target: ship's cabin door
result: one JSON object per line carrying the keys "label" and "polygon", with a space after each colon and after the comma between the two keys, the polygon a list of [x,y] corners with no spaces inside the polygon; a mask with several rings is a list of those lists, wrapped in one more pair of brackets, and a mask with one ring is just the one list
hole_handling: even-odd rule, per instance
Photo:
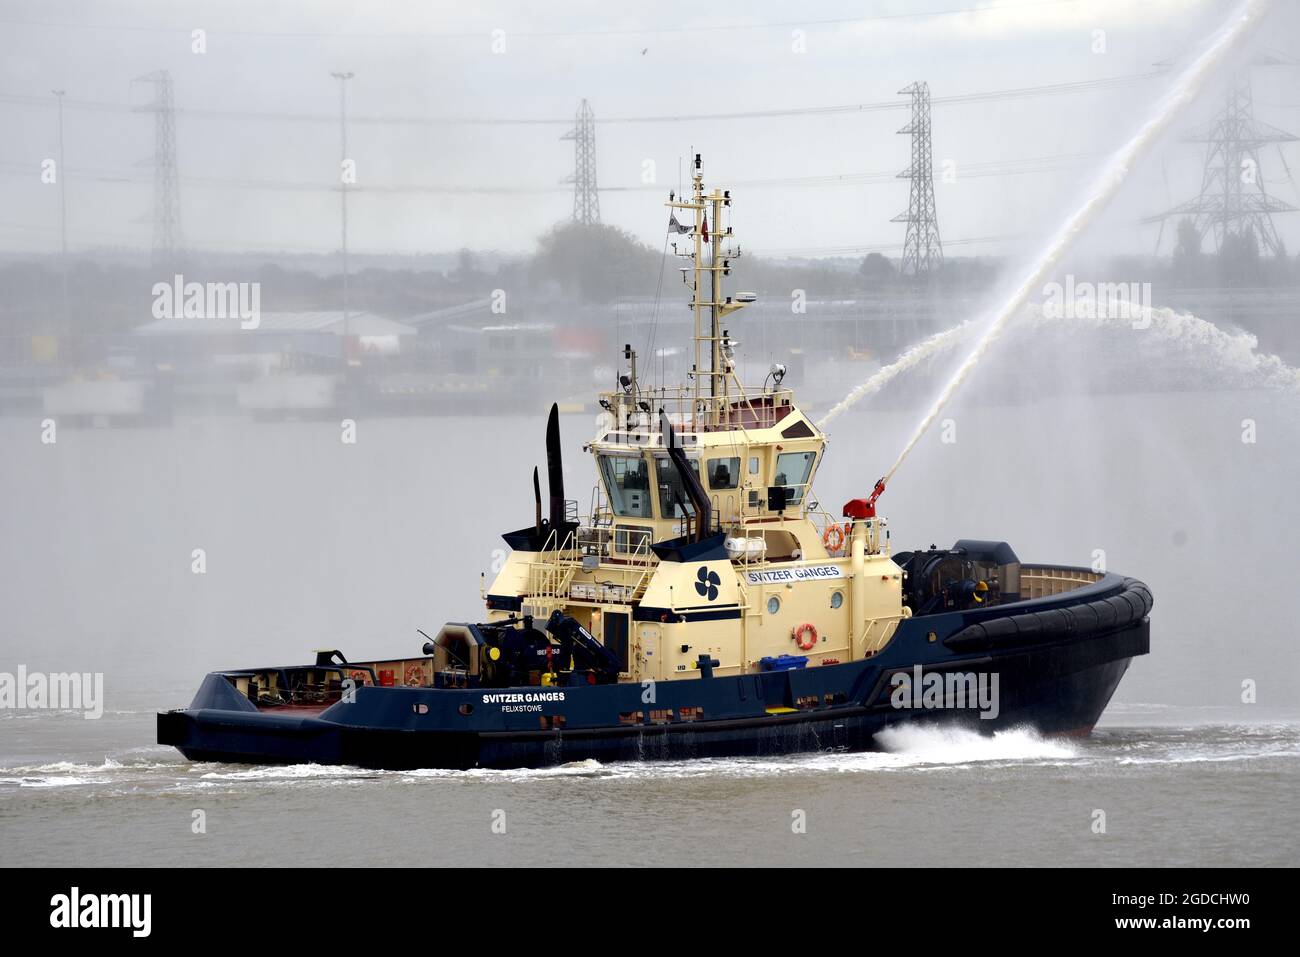
{"label": "ship's cabin door", "polygon": [[629,673],[629,639],[630,617],[628,612],[611,612],[607,611],[602,614],[603,645],[618,658],[621,673]]}

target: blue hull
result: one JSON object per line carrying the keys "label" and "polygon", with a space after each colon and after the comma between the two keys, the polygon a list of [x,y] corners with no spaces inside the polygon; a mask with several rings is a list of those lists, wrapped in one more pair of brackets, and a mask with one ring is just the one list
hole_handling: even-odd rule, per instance
{"label": "blue hull", "polygon": [[[735,756],[756,757],[804,752],[871,750],[881,729],[903,722],[956,722],[984,732],[1025,725],[1047,734],[1087,734],[1097,722],[1133,658],[1148,653],[1150,594],[1139,582],[1109,574],[1099,582],[1064,595],[967,612],[953,612],[904,620],[885,650],[868,660],[806,669],[658,682],[650,690],[638,684],[453,689],[364,686],[354,697],[309,716],[259,710],[220,673],[209,674],[190,708],[158,714],[158,742],[175,746],[190,760],[259,763],[322,763],[386,769],[539,767],[577,761],[670,760]],[[984,675],[997,691],[994,705],[949,697],[929,700],[897,690],[898,675]]]}

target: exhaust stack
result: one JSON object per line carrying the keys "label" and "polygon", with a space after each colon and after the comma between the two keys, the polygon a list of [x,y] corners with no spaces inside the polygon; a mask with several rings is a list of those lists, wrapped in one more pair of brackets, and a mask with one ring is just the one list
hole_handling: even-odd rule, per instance
{"label": "exhaust stack", "polygon": [[565,523],[565,501],[560,438],[558,418],[558,404],[553,403],[548,420],[546,436],[546,451],[548,470],[549,508],[549,520],[552,529],[558,531]]}

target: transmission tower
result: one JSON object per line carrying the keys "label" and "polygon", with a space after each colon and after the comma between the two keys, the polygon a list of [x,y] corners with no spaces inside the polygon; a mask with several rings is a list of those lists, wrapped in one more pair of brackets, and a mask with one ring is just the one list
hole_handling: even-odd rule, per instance
{"label": "transmission tower", "polygon": [[1295,142],[1298,137],[1254,119],[1251,83],[1248,73],[1241,73],[1230,81],[1224,106],[1213,122],[1183,139],[1207,144],[1201,187],[1198,197],[1183,203],[1148,221],[1190,217],[1199,237],[1213,235],[1216,251],[1222,250],[1227,237],[1253,232],[1265,249],[1275,256],[1285,256],[1285,249],[1272,220],[1272,214],[1295,211],[1296,207],[1267,194],[1259,156],[1260,149],[1271,143]]}
{"label": "transmission tower", "polygon": [[573,222],[582,225],[596,225],[600,223],[599,197],[597,192],[594,114],[587,100],[583,98],[576,115],[574,128],[560,139],[574,141],[574,174],[562,181],[574,184]]}
{"label": "transmission tower", "polygon": [[175,127],[175,110],[171,73],[165,69],[136,78],[136,82],[151,82],[154,86],[154,99],[152,103],[137,108],[137,112],[153,112],[155,120],[155,145],[153,157],[148,162],[154,166],[153,228],[151,264],[156,267],[168,267],[175,264],[178,251],[182,246]]}
{"label": "transmission tower", "polygon": [[943,266],[943,254],[937,219],[933,185],[930,98],[928,84],[922,81],[911,84],[898,93],[911,95],[911,121],[897,133],[911,135],[911,164],[897,176],[910,179],[909,209],[890,221],[907,223],[903,256],[900,271],[902,275],[927,276]]}

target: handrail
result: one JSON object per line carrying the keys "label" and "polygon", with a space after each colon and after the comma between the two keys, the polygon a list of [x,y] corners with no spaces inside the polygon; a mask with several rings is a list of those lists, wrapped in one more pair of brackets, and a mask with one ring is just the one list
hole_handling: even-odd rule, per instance
{"label": "handrail", "polygon": [[[662,409],[678,431],[689,433],[712,430],[707,424],[708,414],[716,412],[719,418],[718,429],[770,428],[778,422],[777,408],[794,405],[794,392],[789,389],[747,389],[741,385],[738,393],[696,396],[692,387],[678,386],[639,390],[636,398],[657,410]],[[627,407],[628,396],[620,391],[609,391],[599,395],[607,408]],[[645,416],[646,424],[626,424],[621,431],[653,431],[654,416]],[[629,414],[637,411],[629,407]]]}

